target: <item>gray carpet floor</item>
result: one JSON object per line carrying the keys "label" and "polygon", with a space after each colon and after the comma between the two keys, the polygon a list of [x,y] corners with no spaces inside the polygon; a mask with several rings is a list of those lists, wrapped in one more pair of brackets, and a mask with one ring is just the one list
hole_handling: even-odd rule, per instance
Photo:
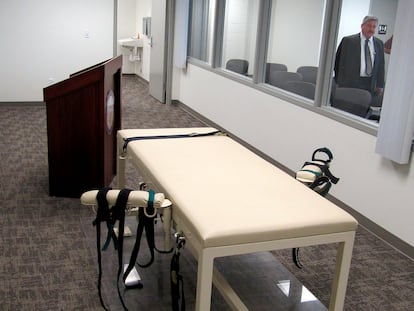
{"label": "gray carpet floor", "polygon": [[[95,236],[88,233],[84,224],[94,218],[92,211],[80,205],[78,199],[48,197],[48,186],[46,111],[45,106],[13,106],[1,105],[0,110],[0,198],[2,203],[0,209],[1,242],[0,247],[0,310],[101,310],[96,287],[97,274],[96,257],[91,249]],[[414,310],[414,262],[398,252],[363,228],[358,228],[345,305],[345,310]],[[178,106],[160,104],[148,95],[148,84],[135,76],[123,76],[123,107],[122,120],[124,128],[178,127],[204,126],[202,122],[184,111]],[[335,258],[336,244],[301,248],[301,257],[305,268],[299,269],[292,264],[289,249],[270,253],[300,280],[324,305],[328,305]],[[128,187],[137,188],[139,178],[131,169],[127,176]],[[259,304],[253,310],[264,310]],[[151,299],[156,299],[158,294],[154,293]]]}

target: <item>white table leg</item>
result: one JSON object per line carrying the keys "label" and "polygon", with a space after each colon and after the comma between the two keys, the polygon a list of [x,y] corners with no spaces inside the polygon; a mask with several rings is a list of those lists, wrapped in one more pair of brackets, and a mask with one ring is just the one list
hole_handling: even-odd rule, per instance
{"label": "white table leg", "polygon": [[344,305],[347,286],[348,277],[351,263],[353,246],[354,242],[355,232],[350,232],[346,241],[339,243],[338,247],[338,251],[336,261],[336,268],[332,286],[331,297],[330,301],[329,310],[336,311],[343,310]]}
{"label": "white table leg", "polygon": [[227,281],[216,268],[213,268],[213,283],[218,290],[222,295],[224,299],[233,311],[248,311],[248,309],[241,300]]}
{"label": "white table leg", "polygon": [[208,249],[203,249],[200,254],[198,261],[197,287],[196,298],[196,311],[210,311],[212,286],[213,270],[214,257],[210,253]]}
{"label": "white table leg", "polygon": [[163,211],[163,220],[164,240],[164,250],[170,250],[172,246],[171,245],[171,227],[172,215],[171,206],[167,207],[165,207]]}
{"label": "white table leg", "polygon": [[118,189],[123,189],[125,186],[125,171],[126,159],[122,154],[122,146],[118,146],[117,153],[117,180],[116,185]]}

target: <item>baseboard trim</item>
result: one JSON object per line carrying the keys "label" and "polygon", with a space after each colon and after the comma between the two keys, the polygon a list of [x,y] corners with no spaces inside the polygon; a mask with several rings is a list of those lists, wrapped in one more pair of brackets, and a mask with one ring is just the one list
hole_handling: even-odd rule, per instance
{"label": "baseboard trim", "polygon": [[409,244],[396,236],[357,211],[352,208],[340,200],[330,195],[326,197],[332,202],[346,211],[354,217],[358,221],[359,225],[363,227],[370,232],[385,242],[398,251],[412,260],[414,260],[414,247]]}
{"label": "baseboard trim", "polygon": [[26,102],[0,102],[0,107],[20,107],[37,106],[45,106],[45,102],[41,101],[30,101]]}
{"label": "baseboard trim", "polygon": [[141,81],[147,84],[149,84],[149,81],[145,79],[141,76],[135,73],[123,73],[122,76],[132,76],[136,77]]}
{"label": "baseboard trim", "polygon": [[[341,201],[329,194],[326,198],[343,209],[353,216],[358,221],[359,225],[363,227],[399,252],[411,259],[414,260],[414,247],[404,241],[380,226],[369,219]],[[222,127],[176,99],[171,102],[176,105],[208,126],[213,127],[219,130],[227,133],[235,140],[250,150],[290,175],[294,176],[296,173],[259,150]]]}

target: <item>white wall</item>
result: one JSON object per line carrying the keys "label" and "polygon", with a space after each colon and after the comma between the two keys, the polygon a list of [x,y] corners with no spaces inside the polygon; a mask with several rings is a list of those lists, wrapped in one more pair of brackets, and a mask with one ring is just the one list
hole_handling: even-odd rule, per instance
{"label": "white wall", "polygon": [[[370,8],[371,13],[379,18],[379,24],[383,24],[387,25],[387,33],[383,35],[377,35],[377,37],[381,39],[384,43],[394,34],[394,27],[397,9],[398,4],[398,0],[371,0],[371,10]],[[387,71],[390,55],[385,53],[385,62],[386,74],[387,76]]]}
{"label": "white wall", "polygon": [[43,101],[43,88],[52,83],[66,79],[72,73],[113,57],[113,33],[114,7],[113,0],[75,0],[67,1],[45,0],[12,0],[14,1],[0,1],[0,36],[1,40],[0,61],[0,102]]}
{"label": "white wall", "polygon": [[143,17],[147,17],[151,16],[151,0],[118,0],[118,11],[117,38],[120,39],[140,36],[143,40],[143,47],[138,49],[138,53],[141,57],[141,60],[131,61],[129,57],[132,53],[130,49],[122,47],[118,45],[117,52],[123,55],[123,66],[122,71],[126,74],[136,74],[148,81],[149,79],[150,47],[148,41],[148,37],[143,35]]}
{"label": "white wall", "polygon": [[387,34],[377,34],[378,38],[379,38],[384,42],[392,36],[394,32],[394,27],[397,9],[398,4],[398,0],[371,0],[370,12],[375,16],[377,16],[379,20],[379,24],[383,24],[387,25]]}
{"label": "white wall", "polygon": [[339,23],[337,46],[345,35],[346,36],[358,33],[361,31],[361,24],[364,17],[369,14],[370,4],[370,0],[346,0],[342,2],[340,25]]}
{"label": "white wall", "polygon": [[249,74],[253,73],[256,42],[257,22],[258,10],[259,2],[256,0],[232,0],[226,1],[225,22],[225,32],[223,42],[223,64],[226,64],[229,59],[244,59],[249,62],[249,66],[248,70]]}
{"label": "white wall", "polygon": [[[140,64],[137,64],[135,73],[143,78],[149,82],[150,62],[150,58],[151,48],[149,44],[148,38],[147,36],[143,36],[144,43],[142,56]],[[143,31],[143,22],[142,17],[148,17],[152,16],[152,5],[151,0],[136,0],[137,4],[136,5],[136,27],[137,31],[142,35]]]}
{"label": "white wall", "polygon": [[[136,0],[118,0],[117,25],[117,40],[126,38],[137,37],[138,33],[136,26]],[[123,55],[123,59],[122,72],[125,74],[134,74],[137,62],[130,62],[129,57],[132,53],[131,49],[123,47],[117,44],[117,55]]]}
{"label": "white wall", "polygon": [[[319,62],[319,51],[325,2],[324,0],[314,0],[310,1],[306,0],[274,0],[272,3],[272,11],[271,30],[269,37],[268,57],[267,62],[286,64],[288,71],[296,71],[299,66],[318,66]],[[296,17],[293,20],[292,16]]]}
{"label": "white wall", "polygon": [[295,172],[309,158],[313,150],[319,147],[329,147],[335,155],[331,171],[342,179],[332,189],[332,195],[406,242],[414,246],[414,227],[412,223],[414,216],[413,201],[414,177],[413,164],[400,166],[382,158],[375,153],[375,137],[282,100],[190,64],[187,71],[177,71],[175,77],[178,81],[175,96],[185,104],[241,138]]}
{"label": "white wall", "polygon": [[[13,1],[0,1],[0,36],[2,40],[0,55],[0,102],[12,102],[43,101],[43,88],[68,78],[70,74],[105,60],[113,57],[114,0],[77,0],[67,1],[45,0],[15,0]],[[131,36],[142,32],[142,16],[151,16],[151,0],[117,0],[121,7],[117,7],[121,16],[118,16],[118,38]],[[124,59],[125,73],[135,73],[149,81],[149,65],[150,49],[145,36],[142,61],[134,64]],[[119,46],[117,54],[121,54]]]}

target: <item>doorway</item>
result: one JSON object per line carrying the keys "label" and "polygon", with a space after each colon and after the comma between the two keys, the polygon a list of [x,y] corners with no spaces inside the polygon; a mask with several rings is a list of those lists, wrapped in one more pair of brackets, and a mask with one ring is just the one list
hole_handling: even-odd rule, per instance
{"label": "doorway", "polygon": [[127,37],[140,35],[143,40],[143,46],[141,52],[141,58],[133,63],[126,54],[123,60],[123,73],[135,74],[148,81],[150,95],[163,103],[170,103],[171,93],[172,62],[173,28],[173,24],[175,1],[159,0],[115,0],[115,22],[114,55],[129,53],[119,48],[117,40]]}

